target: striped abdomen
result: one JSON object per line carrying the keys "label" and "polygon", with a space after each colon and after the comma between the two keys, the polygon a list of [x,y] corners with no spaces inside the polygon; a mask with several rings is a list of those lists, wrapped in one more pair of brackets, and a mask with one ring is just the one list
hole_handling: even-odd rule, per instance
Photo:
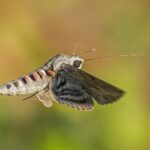
{"label": "striped abdomen", "polygon": [[29,74],[19,78],[18,79],[7,83],[0,87],[0,94],[3,95],[21,95],[34,93],[42,90],[47,86],[50,81],[50,76],[52,76],[52,71],[50,70],[46,70],[45,72],[45,70],[41,68]]}

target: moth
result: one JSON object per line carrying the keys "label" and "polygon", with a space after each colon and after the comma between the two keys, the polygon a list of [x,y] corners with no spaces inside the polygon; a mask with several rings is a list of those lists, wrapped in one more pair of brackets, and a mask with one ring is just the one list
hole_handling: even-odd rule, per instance
{"label": "moth", "polygon": [[119,99],[124,93],[124,91],[106,82],[101,80],[82,70],[81,69],[83,64],[85,60],[73,54],[74,55],[59,54],[50,59],[50,60],[41,67],[30,73],[17,79],[0,86],[0,94],[3,95],[13,96],[18,95],[22,95],[31,94],[36,95],[40,102],[41,102],[47,107],[51,107],[54,101],[60,104],[65,104],[74,108],[81,110],[88,111],[93,110],[94,106],[94,99],[97,103],[102,104],[108,104],[113,102]]}

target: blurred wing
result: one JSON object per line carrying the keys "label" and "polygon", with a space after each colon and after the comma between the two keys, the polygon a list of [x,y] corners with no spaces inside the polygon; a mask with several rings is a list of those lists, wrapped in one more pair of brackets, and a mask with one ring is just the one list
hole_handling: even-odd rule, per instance
{"label": "blurred wing", "polygon": [[100,104],[106,104],[111,103],[117,100],[122,96],[123,96],[124,92],[124,91],[110,84],[95,77],[81,70],[80,70],[75,74],[73,75],[79,74],[77,75],[82,76],[82,80],[89,88],[90,93],[95,100]]}
{"label": "blurred wing", "polygon": [[65,104],[74,108],[81,110],[86,110],[84,111],[92,110],[92,109],[94,105],[92,98],[87,88],[81,81],[76,78],[72,76],[72,73],[69,73],[67,69],[66,71],[67,68],[63,69],[60,69],[57,73],[53,78],[50,85],[51,90],[53,97],[57,102],[61,104]]}
{"label": "blurred wing", "polygon": [[52,83],[51,88],[56,98],[59,103],[65,103],[71,106],[76,107],[88,107],[86,106],[92,107],[93,104],[92,99],[93,97],[98,103],[103,104],[111,103],[115,101],[122,96],[124,92],[121,90],[97,78],[83,71],[71,66],[67,65],[66,65],[58,71],[54,78],[52,79]]}
{"label": "blurred wing", "polygon": [[49,107],[50,107],[54,104],[53,103],[51,96],[50,91],[43,90],[39,92],[36,94],[36,95],[40,102],[42,102],[44,106]]}

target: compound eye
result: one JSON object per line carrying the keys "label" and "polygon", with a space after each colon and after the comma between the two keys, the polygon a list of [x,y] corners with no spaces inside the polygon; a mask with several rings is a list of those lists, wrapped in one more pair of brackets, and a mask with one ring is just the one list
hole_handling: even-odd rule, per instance
{"label": "compound eye", "polygon": [[77,60],[75,60],[73,64],[74,67],[79,68],[82,62],[83,61]]}

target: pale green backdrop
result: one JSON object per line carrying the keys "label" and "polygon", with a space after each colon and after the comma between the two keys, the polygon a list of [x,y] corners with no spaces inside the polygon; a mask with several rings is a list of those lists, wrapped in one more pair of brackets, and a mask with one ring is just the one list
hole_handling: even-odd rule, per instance
{"label": "pale green backdrop", "polygon": [[[37,0],[27,0],[25,1],[13,0],[0,1],[0,2],[0,83],[2,84],[16,78],[29,72],[37,68],[53,56],[59,53],[72,53],[77,42],[79,46],[77,54],[84,58],[111,55],[125,53],[150,53],[150,2],[147,0],[117,0],[113,1],[109,0],[101,1],[103,0],[45,0],[41,1]],[[125,96],[119,101],[111,105],[101,106],[95,103],[95,109],[91,112],[84,112],[75,110],[65,106],[56,104],[50,109],[45,108],[36,98],[32,98],[26,101],[21,100],[25,97],[8,97],[0,96],[0,150],[94,150],[150,150],[150,86],[149,81],[150,71],[149,67],[150,61],[148,57],[129,57],[127,58],[119,58],[111,60],[95,61],[86,63],[83,68],[86,71],[117,86],[126,91]],[[97,51],[89,54],[84,51],[96,47]]]}

